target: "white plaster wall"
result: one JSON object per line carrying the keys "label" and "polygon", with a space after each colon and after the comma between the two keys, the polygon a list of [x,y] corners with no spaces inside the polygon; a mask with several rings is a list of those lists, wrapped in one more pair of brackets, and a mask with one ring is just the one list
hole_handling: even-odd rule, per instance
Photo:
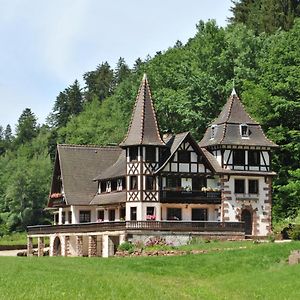
{"label": "white plaster wall", "polygon": [[[97,221],[96,208],[95,206],[71,206],[72,216],[72,223],[75,224],[79,223],[79,211],[83,210],[87,210],[91,211],[91,222],[95,222]],[[67,218],[67,215],[66,216]]]}
{"label": "white plaster wall", "polygon": [[[231,176],[229,181],[225,183],[225,186],[229,186],[223,190],[226,191],[231,191],[231,195],[227,195],[233,199],[228,201],[224,201],[224,204],[228,204],[228,208],[226,208],[228,211],[227,217],[229,217],[229,221],[233,222],[238,221],[236,217],[239,209],[241,213],[243,205],[247,206],[251,205],[254,210],[256,210],[257,221],[258,225],[257,229],[259,230],[259,235],[264,236],[268,234],[267,226],[272,225],[261,220],[267,217],[265,214],[267,210],[270,211],[270,204],[265,204],[264,201],[267,197],[266,194],[269,192],[263,188],[269,188],[265,181],[264,177],[235,176]],[[259,194],[251,194],[251,199],[258,198],[257,201],[250,200],[250,201],[246,198],[243,200],[237,200],[236,198],[243,195],[234,193],[234,179],[245,179],[245,193],[248,194],[248,180],[258,179],[259,183]]]}
{"label": "white plaster wall", "polygon": [[152,202],[154,203],[148,202],[143,202],[142,205],[142,219],[140,220],[146,220],[147,211],[147,207],[154,207],[154,211],[156,218],[157,221],[161,220],[161,204],[157,202]]}
{"label": "white plaster wall", "polygon": [[137,207],[137,220],[141,220],[143,212],[142,207],[142,202],[126,202],[126,221],[130,221],[130,208],[133,207]]}

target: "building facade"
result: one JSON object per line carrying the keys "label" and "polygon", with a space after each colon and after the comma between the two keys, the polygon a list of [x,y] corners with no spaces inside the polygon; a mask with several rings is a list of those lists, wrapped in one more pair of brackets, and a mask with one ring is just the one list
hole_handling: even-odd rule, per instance
{"label": "building facade", "polygon": [[231,94],[217,119],[208,127],[202,140],[198,144],[189,132],[161,136],[158,125],[147,77],[144,74],[137,96],[127,134],[119,146],[113,147],[80,146],[72,145],[58,145],[57,150],[48,209],[52,210],[54,218],[53,225],[28,227],[28,255],[32,250],[32,237],[39,237],[39,255],[43,252],[45,236],[50,236],[50,255],[109,256],[113,254],[118,244],[126,240],[144,242],[152,236],[162,236],[176,244],[186,242],[193,236],[199,236],[219,238],[243,238],[247,236],[266,236],[271,232],[272,186],[272,179],[275,174],[271,167],[271,150],[278,146],[264,136],[261,126],[247,114],[235,90]]}

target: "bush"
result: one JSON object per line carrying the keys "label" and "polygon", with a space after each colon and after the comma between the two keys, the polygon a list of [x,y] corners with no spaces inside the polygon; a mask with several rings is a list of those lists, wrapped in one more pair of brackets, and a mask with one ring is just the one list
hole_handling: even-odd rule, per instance
{"label": "bush", "polygon": [[130,242],[126,241],[124,242],[118,246],[118,250],[121,251],[125,251],[132,252],[134,249],[134,245]]}
{"label": "bush", "polygon": [[289,233],[289,237],[293,240],[300,240],[300,224],[295,224],[297,225],[294,225],[290,228]]}

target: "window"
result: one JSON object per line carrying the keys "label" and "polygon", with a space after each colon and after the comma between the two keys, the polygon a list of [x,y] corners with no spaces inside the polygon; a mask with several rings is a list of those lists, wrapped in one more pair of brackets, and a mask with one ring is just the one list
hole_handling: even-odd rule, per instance
{"label": "window", "polygon": [[147,207],[147,209],[146,207],[147,215],[154,215],[154,207]]}
{"label": "window", "polygon": [[136,190],[138,188],[137,183],[137,176],[130,176],[130,190]]}
{"label": "window", "polygon": [[156,148],[154,147],[147,147],[146,150],[146,161],[149,162],[155,162],[156,160]]}
{"label": "window", "polygon": [[233,164],[236,165],[244,165],[245,163],[245,151],[243,150],[234,150],[233,153]]}
{"label": "window", "polygon": [[131,207],[130,210],[130,220],[137,220],[137,207]]}
{"label": "window", "polygon": [[182,218],[182,213],[181,208],[167,208],[167,220],[181,220]]}
{"label": "window", "polygon": [[121,207],[119,212],[120,214],[120,220],[125,220],[126,215],[126,211],[125,207]]}
{"label": "window", "polygon": [[106,192],[111,192],[111,181],[107,181],[106,184]]}
{"label": "window", "polygon": [[179,187],[178,182],[178,178],[174,176],[168,176],[170,177],[166,177],[166,188],[176,188],[178,185]]}
{"label": "window", "polygon": [[241,179],[235,179],[235,193],[245,194],[243,193],[245,193],[245,180]]}
{"label": "window", "polygon": [[146,176],[146,190],[154,190],[155,188],[155,184],[154,177],[152,176]]}
{"label": "window", "polygon": [[212,125],[211,128],[211,139],[213,139],[214,138],[216,133],[217,125]]}
{"label": "window", "polygon": [[117,189],[117,180],[112,180],[111,183],[111,191],[116,191]]}
{"label": "window", "polygon": [[192,211],[192,220],[195,221],[207,221],[207,209],[203,209],[193,208]]}
{"label": "window", "polygon": [[248,164],[252,166],[259,166],[260,164],[260,153],[259,151],[255,151],[249,150],[248,153]]}
{"label": "window", "polygon": [[54,215],[54,223],[57,224],[59,223],[59,215],[60,214],[56,213]]}
{"label": "window", "polygon": [[249,132],[248,125],[246,124],[241,124],[240,127],[241,136],[243,137],[247,137],[249,136]]}
{"label": "window", "polygon": [[66,220],[66,219],[65,215],[66,217],[64,210],[62,213],[62,224],[65,224]]}
{"label": "window", "polygon": [[71,224],[72,224],[72,213],[70,210],[68,213],[68,223]]}
{"label": "window", "polygon": [[115,221],[115,209],[109,209],[108,211],[109,221]]}
{"label": "window", "polygon": [[86,223],[91,222],[91,212],[89,211],[87,211],[83,210],[85,211],[80,211],[79,214],[79,222],[82,223]]}
{"label": "window", "polygon": [[138,147],[133,147],[129,148],[129,153],[130,161],[132,161],[137,160],[138,156]]}
{"label": "window", "polygon": [[101,193],[105,193],[106,191],[106,182],[105,181],[101,181]]}
{"label": "window", "polygon": [[146,210],[146,219],[149,220],[154,220],[156,219],[155,212],[155,208],[153,207],[147,207]]}
{"label": "window", "polygon": [[179,150],[178,153],[178,162],[185,163],[189,163],[190,161],[190,152],[185,150]]}
{"label": "window", "polygon": [[204,177],[200,177],[196,176],[198,177],[193,177],[192,180],[192,190],[198,191],[202,189],[203,186],[204,188],[207,184],[206,183],[206,178]]}
{"label": "window", "polygon": [[104,210],[98,210],[97,213],[97,220],[100,221],[104,221]]}
{"label": "window", "polygon": [[258,180],[249,180],[248,185],[249,183],[249,194],[258,194],[259,192],[259,185]]}
{"label": "window", "polygon": [[123,187],[123,179],[117,179],[117,189],[118,191],[122,191],[122,189],[126,186],[124,185]]}

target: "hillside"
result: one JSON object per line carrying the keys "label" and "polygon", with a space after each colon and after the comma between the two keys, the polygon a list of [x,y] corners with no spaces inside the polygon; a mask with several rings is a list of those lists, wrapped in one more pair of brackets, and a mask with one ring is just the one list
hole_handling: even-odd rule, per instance
{"label": "hillside", "polygon": [[273,156],[273,168],[279,175],[274,182],[274,220],[296,216],[300,205],[300,171],[299,167],[300,155],[300,133],[299,129],[300,109],[300,54],[299,50],[300,38],[300,20],[296,20],[294,26],[288,31],[278,30],[271,34],[258,33],[239,23],[220,29],[213,20],[206,23],[200,21],[197,25],[197,33],[184,45],[179,41],[167,50],[143,61],[138,59],[133,69],[129,69],[124,60],[120,59],[115,70],[106,63],[102,63],[94,70],[84,74],[85,88],[81,88],[77,81],[59,94],[46,124],[40,127],[36,125],[35,116],[30,110],[24,111],[19,120],[16,137],[3,132],[0,141],[0,169],[0,234],[24,229],[26,225],[47,222],[47,214],[43,209],[47,201],[51,175],[52,164],[56,143],[92,144],[105,145],[120,142],[126,132],[132,107],[135,99],[139,83],[145,71],[148,75],[162,132],[173,132],[190,131],[197,140],[201,139],[207,126],[217,116],[230,93],[234,85],[248,111],[262,126],[268,137],[281,146]]}

